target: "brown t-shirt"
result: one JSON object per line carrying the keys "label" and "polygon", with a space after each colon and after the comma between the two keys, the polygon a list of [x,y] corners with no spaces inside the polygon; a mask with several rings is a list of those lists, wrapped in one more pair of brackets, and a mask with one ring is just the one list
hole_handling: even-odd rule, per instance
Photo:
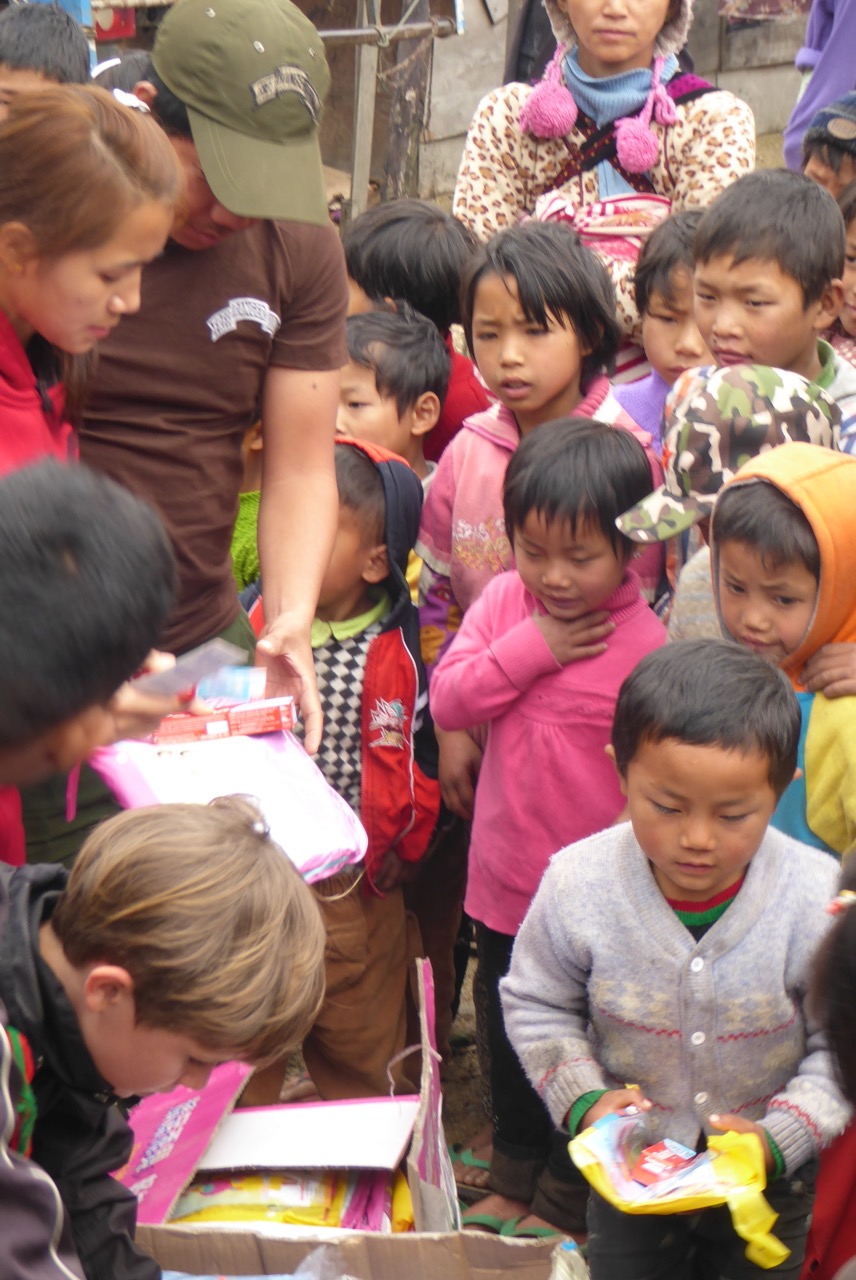
{"label": "brown t-shirt", "polygon": [[141,311],[125,318],[99,349],[99,362],[80,436],[80,458],[151,502],[159,510],[174,545],[180,581],[178,602],[159,643],[170,652],[182,652],[216,635],[237,617],[238,606],[229,550],[242,474],[240,446],[244,432],[255,420],[268,366],[321,371],[339,368],[347,359],[344,329],[347,290],[343,256],[336,229],[305,224],[262,222],[208,250],[190,251],[170,242],[162,256],[143,270]]}

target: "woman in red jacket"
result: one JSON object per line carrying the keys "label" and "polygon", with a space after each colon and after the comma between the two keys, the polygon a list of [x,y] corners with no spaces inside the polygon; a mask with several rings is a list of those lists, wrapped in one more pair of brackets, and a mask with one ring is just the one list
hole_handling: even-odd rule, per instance
{"label": "woman in red jacket", "polygon": [[[17,96],[0,128],[0,392],[0,475],[52,455],[66,461],[76,457],[74,422],[82,404],[92,352],[124,315],[139,309],[141,268],[163,249],[181,190],[181,175],[168,139],[155,123],[97,88],[62,86]],[[22,863],[24,847],[18,792],[0,789],[0,859]]]}

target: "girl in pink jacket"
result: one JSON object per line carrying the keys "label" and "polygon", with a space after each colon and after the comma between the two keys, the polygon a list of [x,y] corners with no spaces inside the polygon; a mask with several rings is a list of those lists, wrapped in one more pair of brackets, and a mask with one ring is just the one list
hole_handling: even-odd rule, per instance
{"label": "girl in pink jacket", "polygon": [[[555,1134],[543,1104],[530,1086],[504,1031],[497,986],[507,970],[514,939],[552,853],[611,825],[623,810],[618,778],[606,753],[619,687],[641,658],[667,641],[665,630],[643,599],[638,576],[630,566],[633,545],[615,529],[622,502],[650,490],[650,466],[642,446],[628,433],[588,419],[552,423],[529,434],[509,462],[504,489],[505,527],[513,545],[516,569],[493,578],[467,613],[455,638],[434,672],[431,688],[432,713],[439,728],[453,732],[486,723],[486,742],[475,798],[465,910],[475,921],[482,977],[487,989],[493,1111],[493,1149],[489,1185],[497,1194],[480,1203],[473,1225],[518,1217],[528,1231],[541,1220],[565,1230],[581,1229],[578,1217],[585,1190],[575,1190],[564,1138]],[[591,644],[591,625],[601,626],[603,639]]]}

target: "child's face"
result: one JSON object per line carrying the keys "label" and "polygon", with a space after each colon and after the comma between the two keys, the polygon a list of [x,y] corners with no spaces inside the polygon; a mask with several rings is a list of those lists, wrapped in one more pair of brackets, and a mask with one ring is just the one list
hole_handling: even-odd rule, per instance
{"label": "child's face", "polygon": [[732,255],[722,255],[696,265],[694,276],[695,313],[698,327],[717,365],[758,364],[790,370],[812,380],[821,372],[817,344],[819,335],[836,317],[839,297],[833,288],[826,291],[821,299],[805,306],[802,287],[794,278],[784,273],[776,262],[752,259],[735,264]]}
{"label": "child's face", "polygon": [[408,412],[400,418],[395,397],[382,395],[378,390],[373,371],[350,360],[341,370],[340,397],[336,423],[337,434],[350,438],[368,441],[393,451],[411,463],[418,451],[417,441],[412,434],[413,414]]}
{"label": "child's face", "polygon": [[649,860],[660,891],[671,900],[704,902],[736,884],[758,849],[778,801],[769,779],[769,759],[765,754],[726,749],[715,745],[698,746],[670,738],[657,742],[643,741],[621,781],[636,839]]}
{"label": "child's face", "polygon": [[25,342],[36,332],[65,352],[84,355],[111,332],[123,316],[139,310],[141,269],[162,251],[172,220],[172,211],[161,201],[148,201],[127,214],[110,240],[96,248],[69,252],[57,258],[29,257],[10,278],[12,283],[7,311],[19,337]]}
{"label": "child's face", "polygon": [[528,513],[520,528],[515,531],[513,542],[516,569],[525,587],[548,615],[563,621],[569,621],[599,608],[620,585],[625,575],[625,561],[620,552],[616,552],[599,526],[578,522],[576,529],[567,521],[549,520],[534,510]]}
{"label": "child's face", "polygon": [[840,317],[842,326],[851,337],[856,337],[856,219],[847,226],[846,239],[845,262],[843,279],[844,295],[843,305]]}
{"label": "child's face", "polygon": [[814,613],[818,584],[813,574],[799,561],[791,561],[775,565],[765,562],[757,548],[741,542],[725,541],[719,547],[718,588],[722,620],[730,635],[740,644],[755,651],[772,664],[779,664],[798,647],[805,635]]}
{"label": "child's face", "polygon": [[671,386],[682,373],[689,369],[711,363],[712,357],[695,321],[692,275],[685,267],[678,266],[671,273],[668,296],[654,289],[649,295],[647,309],[642,319],[642,336],[645,353],[653,369]]}
{"label": "child's face", "polygon": [[666,22],[670,7],[669,0],[561,0],[577,35],[579,64],[586,74],[596,77],[612,76],[637,68],[648,68],[652,64],[656,39]]}
{"label": "child's face", "polygon": [[0,64],[0,122],[6,118],[10,105],[19,94],[39,91],[58,82],[39,71],[27,68],[11,67],[5,64]]}
{"label": "child's face", "polygon": [[358,616],[370,607],[369,582],[365,576],[370,570],[373,548],[369,545],[359,513],[340,503],[336,536],[330,559],[321,586],[316,612],[317,618],[329,622],[344,621]]}
{"label": "child's face", "polygon": [[838,173],[818,155],[810,156],[804,167],[805,175],[824,188],[837,200],[841,193],[848,184],[856,178],[856,163],[851,155],[847,154],[842,156]]}
{"label": "child's face", "polygon": [[568,317],[563,328],[558,318],[548,313],[546,330],[526,317],[519,303],[517,285],[512,277],[503,278],[492,274],[483,276],[475,290],[472,327],[474,359],[489,390],[514,414],[523,435],[550,419],[569,416],[581,399],[580,384],[583,358],[589,351],[582,348]]}
{"label": "child's face", "polygon": [[169,1093],[179,1084],[192,1089],[203,1089],[214,1067],[234,1055],[208,1050],[189,1036],[173,1031],[136,1023],[127,1027],[122,1034],[101,1035],[101,1028],[96,1028],[87,1040],[87,1046],[98,1070],[119,1097],[144,1096],[160,1092]]}

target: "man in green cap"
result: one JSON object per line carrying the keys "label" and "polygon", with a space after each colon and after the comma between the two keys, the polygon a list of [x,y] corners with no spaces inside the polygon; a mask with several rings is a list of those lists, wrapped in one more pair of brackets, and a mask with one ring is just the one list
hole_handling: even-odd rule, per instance
{"label": "man in green cap", "polygon": [[313,25],[290,0],[179,0],[160,25],[148,76],[135,92],[169,134],[186,174],[186,195],[166,250],[142,277],[142,306],[127,337],[102,343],[98,369],[81,434],[81,457],[150,500],[162,515],[175,547],[180,579],[178,604],[162,639],[163,647],[180,654],[221,633],[251,648],[252,636],[236,597],[228,549],[237,508],[243,435],[261,411],[265,457],[258,533],[268,624],[259,647],[268,666],[268,693],[295,692],[301,701],[309,750],[317,749],[321,722],[308,635],[317,594],[332,544],[338,503],[332,463],[339,367],[348,358],[343,336],[347,281],[337,235],[327,216],[318,135],[321,111],[331,81],[322,42]]}

